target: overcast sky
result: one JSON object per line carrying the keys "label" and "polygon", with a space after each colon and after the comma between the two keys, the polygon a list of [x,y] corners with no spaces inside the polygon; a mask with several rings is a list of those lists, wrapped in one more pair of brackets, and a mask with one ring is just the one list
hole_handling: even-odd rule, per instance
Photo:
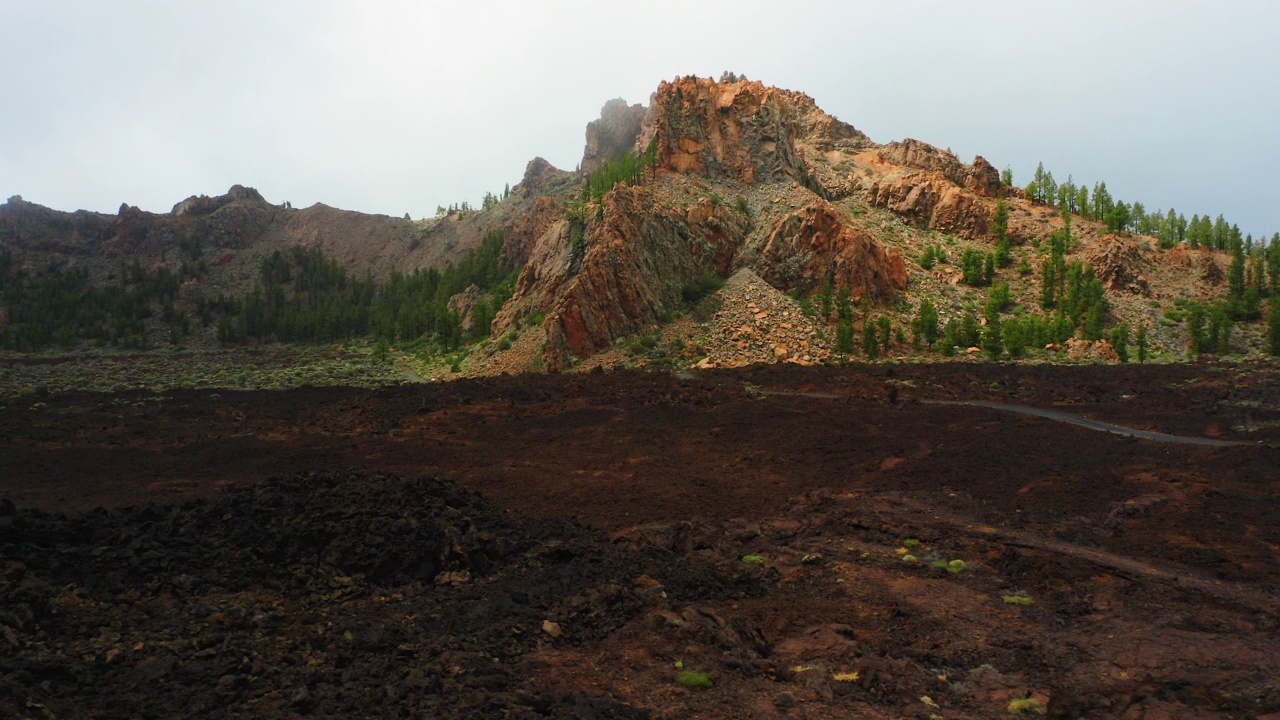
{"label": "overcast sky", "polygon": [[114,212],[122,201],[161,213],[191,194],[220,194],[235,182],[258,188],[268,200],[304,207],[316,202],[368,212],[430,217],[437,205],[470,200],[518,181],[528,160],[540,155],[564,169],[580,161],[586,125],[610,97],[644,104],[660,81],[687,74],[718,77],[724,70],[810,94],[822,108],[884,143],[910,136],[954,151],[967,161],[979,153],[1024,184],[1041,159],[1058,180],[1106,181],[1114,197],[1186,213],[1221,213],[1255,236],[1280,231],[1280,91],[1280,5],[1270,2],[957,2],[694,2],[464,2],[356,1],[0,0],[0,198],[15,194],[58,209]]}

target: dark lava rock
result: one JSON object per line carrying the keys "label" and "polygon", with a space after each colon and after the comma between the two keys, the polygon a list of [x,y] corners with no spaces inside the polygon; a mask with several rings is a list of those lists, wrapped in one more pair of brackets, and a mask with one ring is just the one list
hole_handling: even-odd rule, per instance
{"label": "dark lava rock", "polygon": [[[530,685],[526,656],[542,642],[575,643],[602,637],[641,613],[649,600],[631,581],[640,567],[670,588],[688,587],[698,598],[752,595],[754,581],[725,574],[708,562],[652,546],[617,547],[604,534],[572,522],[518,517],[447,481],[350,471],[275,478],[255,486],[228,490],[216,499],[65,516],[0,505],[8,531],[0,539],[0,717],[185,717],[203,718],[291,716],[645,718],[649,712],[604,698],[554,693]],[[546,617],[557,617],[569,631],[551,640],[534,631]]]}

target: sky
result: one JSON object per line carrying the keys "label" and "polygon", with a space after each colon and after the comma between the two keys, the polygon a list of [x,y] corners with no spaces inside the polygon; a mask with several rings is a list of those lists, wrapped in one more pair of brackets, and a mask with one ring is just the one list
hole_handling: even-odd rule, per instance
{"label": "sky", "polygon": [[1280,113],[1280,3],[1219,1],[925,2],[587,1],[449,2],[394,0],[228,0],[218,3],[177,0],[0,0],[0,199],[15,195],[57,209],[115,212],[122,202],[160,213],[192,194],[223,194],[233,183],[256,187],[269,201],[303,207],[317,203],[366,212],[427,217],[440,205],[480,199],[520,180],[527,162],[538,155],[567,170],[581,161],[585,126],[611,97],[644,104],[660,82],[684,75],[719,77],[726,70],[812,96],[819,106],[883,143],[911,137],[1010,169],[1021,186],[1041,161],[1058,181],[1105,182],[1113,197],[1155,208],[1222,215],[1256,237],[1280,231],[1280,133],[1274,129]]}

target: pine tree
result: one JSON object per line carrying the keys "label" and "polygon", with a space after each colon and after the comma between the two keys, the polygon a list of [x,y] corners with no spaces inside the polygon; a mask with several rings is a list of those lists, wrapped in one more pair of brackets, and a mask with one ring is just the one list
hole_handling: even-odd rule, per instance
{"label": "pine tree", "polygon": [[1173,208],[1170,208],[1165,216],[1163,221],[1160,226],[1158,233],[1159,247],[1163,249],[1169,249],[1174,247],[1179,243],[1177,224],[1177,216]]}
{"label": "pine tree", "polygon": [[1193,248],[1199,248],[1201,245],[1201,224],[1199,214],[1193,214],[1186,232],[1186,239],[1189,245]]}
{"label": "pine tree", "polygon": [[1100,182],[1095,184],[1093,192],[1093,207],[1091,216],[1094,220],[1105,221],[1112,209],[1114,203],[1106,187],[1105,182]]}
{"label": "pine tree", "polygon": [[996,239],[995,262],[999,267],[1006,267],[1012,262],[1010,248],[1010,240],[1008,234],[1009,210],[1004,200],[999,200],[989,227],[989,231]]}
{"label": "pine tree", "polygon": [[844,355],[852,355],[854,347],[854,336],[855,332],[852,320],[841,319],[837,326],[837,351]]}
{"label": "pine tree", "polygon": [[1212,224],[1212,249],[1223,250],[1227,249],[1230,235],[1230,229],[1223,216],[1219,214]]}
{"label": "pine tree", "polygon": [[1244,317],[1245,293],[1245,262],[1243,244],[1239,243],[1232,248],[1232,260],[1228,274],[1227,311],[1232,318],[1239,319]]}
{"label": "pine tree", "polygon": [[833,303],[833,296],[832,279],[828,275],[824,280],[819,296],[821,312],[821,320],[824,324],[828,322],[832,311]]}
{"label": "pine tree", "polygon": [[1269,353],[1273,356],[1280,356],[1280,293],[1273,295],[1270,307],[1268,321],[1267,344]]}
{"label": "pine tree", "polygon": [[876,359],[878,352],[878,347],[876,325],[869,319],[864,323],[863,336],[863,350],[867,360],[872,361]]}
{"label": "pine tree", "polygon": [[1209,351],[1206,347],[1206,316],[1203,306],[1197,303],[1189,308],[1186,318],[1189,345],[1188,349],[1191,354],[1196,355]]}
{"label": "pine tree", "polygon": [[1082,184],[1077,191],[1076,206],[1076,211],[1083,216],[1087,218],[1092,218],[1092,207],[1088,187]]}
{"label": "pine tree", "polygon": [[972,313],[966,313],[961,320],[959,328],[959,343],[965,347],[976,347],[980,345],[982,339],[981,334],[981,327],[976,318]]}
{"label": "pine tree", "polygon": [[927,298],[923,298],[921,302],[917,313],[912,324],[913,335],[927,347],[931,349],[938,339],[939,330],[938,326],[939,320],[939,315],[934,304]]}
{"label": "pine tree", "polygon": [[1129,331],[1127,325],[1122,324],[1112,329],[1108,337],[1109,344],[1113,347],[1121,363],[1127,363],[1129,359],[1128,346]]}
{"label": "pine tree", "polygon": [[1003,323],[1003,339],[1005,349],[1012,358],[1020,358],[1025,355],[1028,339],[1028,329],[1024,323],[1013,318]]}
{"label": "pine tree", "polygon": [[1051,171],[1046,171],[1040,187],[1041,200],[1049,205],[1053,205],[1058,196],[1058,185],[1054,179]]}
{"label": "pine tree", "polygon": [[1058,205],[1068,214],[1076,211],[1077,188],[1070,174],[1068,180],[1060,185],[1058,189]]}
{"label": "pine tree", "polygon": [[1003,338],[1003,332],[1000,317],[997,315],[988,319],[987,327],[982,339],[982,347],[993,360],[999,360],[1004,351]]}
{"label": "pine tree", "polygon": [[949,357],[954,355],[956,347],[960,342],[960,323],[954,318],[950,318],[944,326],[943,336],[940,350],[943,356]]}

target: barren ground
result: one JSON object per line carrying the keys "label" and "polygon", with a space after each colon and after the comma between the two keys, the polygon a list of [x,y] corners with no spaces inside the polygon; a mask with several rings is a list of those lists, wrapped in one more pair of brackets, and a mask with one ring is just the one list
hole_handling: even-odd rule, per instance
{"label": "barren ground", "polygon": [[[1053,717],[1280,718],[1280,450],[1280,373],[1272,366],[1185,365],[1056,367],[958,364],[825,367],[772,366],[674,376],[626,372],[498,378],[396,388],[55,396],[0,411],[0,498],[0,581],[0,717],[338,717],[793,718],[1008,717],[1011,701],[1028,698]],[[1205,447],[1136,439],[987,408],[924,404],[925,399],[987,401],[1059,410],[1161,433],[1242,441],[1238,447]],[[710,673],[712,688],[690,691],[676,681],[682,670]]]}

